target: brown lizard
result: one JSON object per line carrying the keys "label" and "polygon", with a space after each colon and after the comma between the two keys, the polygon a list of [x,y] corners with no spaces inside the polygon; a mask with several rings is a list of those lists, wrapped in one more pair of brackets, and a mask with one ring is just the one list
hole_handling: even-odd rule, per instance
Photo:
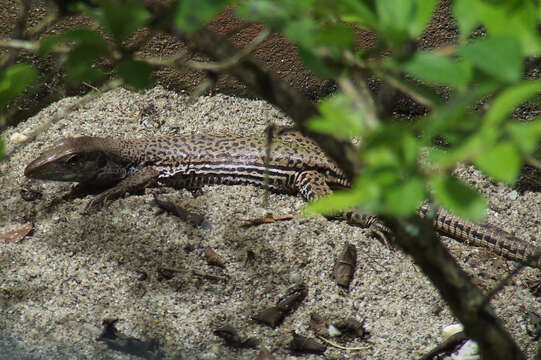
{"label": "brown lizard", "polygon": [[[335,163],[311,140],[288,128],[276,129],[272,141],[270,156],[267,160],[267,140],[265,136],[211,135],[193,135],[144,139],[120,139],[92,137],[65,138],[46,151],[26,167],[24,173],[27,177],[46,180],[69,181],[95,185],[108,186],[107,190],[96,196],[87,206],[88,210],[99,209],[105,202],[119,197],[128,192],[135,192],[150,186],[163,185],[181,188],[196,188],[209,184],[250,184],[260,186],[267,185],[270,190],[294,194],[299,193],[309,201],[330,193],[333,189],[348,188],[350,183]],[[476,225],[440,209],[433,214],[433,225],[439,233],[473,245],[486,247],[510,259],[527,263],[532,266],[539,266],[540,261],[532,258],[541,252],[540,248],[501,230],[484,225]],[[379,237],[387,237],[388,229],[377,217],[351,211],[345,215],[349,223],[372,229]],[[429,214],[431,208],[424,204],[418,212],[423,218]]]}

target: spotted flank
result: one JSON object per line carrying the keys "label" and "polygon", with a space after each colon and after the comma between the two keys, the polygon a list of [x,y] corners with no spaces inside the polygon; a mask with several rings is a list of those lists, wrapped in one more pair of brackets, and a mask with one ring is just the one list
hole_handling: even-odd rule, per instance
{"label": "spotted flank", "polygon": [[148,164],[159,172],[157,184],[183,188],[195,188],[203,185],[224,184],[248,184],[263,187],[267,176],[269,189],[277,192],[292,193],[300,193],[305,199],[310,200],[329,193],[334,189],[349,187],[349,183],[341,170],[320,149],[313,141],[302,136],[296,131],[291,130],[279,133],[272,139],[269,158],[266,167],[267,142],[265,137],[258,136],[190,135],[183,137],[159,138],[141,140],[137,139],[115,141],[104,139],[111,142],[110,148],[115,150],[120,158],[129,159],[137,163]]}

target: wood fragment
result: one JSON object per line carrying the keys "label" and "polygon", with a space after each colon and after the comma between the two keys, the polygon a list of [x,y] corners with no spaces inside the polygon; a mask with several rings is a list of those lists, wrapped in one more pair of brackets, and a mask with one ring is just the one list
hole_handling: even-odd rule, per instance
{"label": "wood fragment", "polygon": [[356,267],[357,255],[356,249],[353,245],[348,242],[346,242],[341,253],[338,258],[336,264],[334,268],[334,274],[335,280],[338,285],[343,287],[347,289],[352,281],[354,272]]}
{"label": "wood fragment", "polygon": [[293,338],[289,345],[290,349],[294,352],[299,353],[303,353],[322,354],[327,349],[326,345],[320,343],[314,339],[299,335],[294,332],[292,332]]}
{"label": "wood fragment", "polygon": [[300,304],[308,294],[308,290],[304,284],[300,284],[294,286],[289,289],[284,297],[277,302],[277,307],[283,310],[284,312],[289,313],[295,310]]}
{"label": "wood fragment", "polygon": [[316,313],[312,313],[310,319],[309,326],[316,336],[327,338],[334,336],[329,333],[329,329],[332,324],[341,334],[340,336],[348,335],[350,334],[359,339],[366,339],[371,334],[364,328],[365,321],[359,321],[353,318],[340,319],[336,321],[324,318]]}
{"label": "wood fragment", "polygon": [[12,243],[17,243],[21,242],[24,238],[32,232],[33,228],[33,224],[34,223],[30,222],[18,229],[6,233],[0,234],[0,239],[4,240],[5,244]]}
{"label": "wood fragment", "polygon": [[367,338],[370,334],[365,327],[365,323],[364,318],[361,322],[353,318],[348,318],[333,323],[334,326],[344,334],[351,334],[355,335],[358,339],[363,339]]}
{"label": "wood fragment", "polygon": [[221,258],[211,247],[207,246],[204,252],[206,260],[209,265],[219,266],[220,267],[225,268],[225,264]]}
{"label": "wood fragment", "polygon": [[214,334],[219,337],[223,339],[228,346],[236,348],[256,348],[259,344],[259,340],[255,338],[248,338],[244,339],[239,336],[237,330],[233,326],[229,325],[224,326],[214,330]]}
{"label": "wood fragment", "polygon": [[283,320],[287,314],[283,310],[275,306],[272,306],[261,311],[254,315],[252,318],[256,321],[274,328],[280,324]]}
{"label": "wood fragment", "polygon": [[267,213],[264,217],[260,218],[250,219],[244,219],[242,220],[246,222],[240,226],[246,228],[260,225],[265,224],[273,223],[281,221],[285,221],[290,220],[294,218],[294,216],[288,216],[290,215],[282,216],[275,216],[271,213]]}
{"label": "wood fragment", "polygon": [[261,311],[254,315],[252,318],[256,321],[272,327],[278,326],[288,314],[292,313],[300,304],[307,295],[307,288],[302,283],[301,285],[297,285],[289,289],[285,296],[277,302],[276,306],[272,306]]}
{"label": "wood fragment", "polygon": [[316,336],[329,337],[328,326],[329,325],[327,321],[317,313],[311,313],[309,324],[309,326],[312,331]]}

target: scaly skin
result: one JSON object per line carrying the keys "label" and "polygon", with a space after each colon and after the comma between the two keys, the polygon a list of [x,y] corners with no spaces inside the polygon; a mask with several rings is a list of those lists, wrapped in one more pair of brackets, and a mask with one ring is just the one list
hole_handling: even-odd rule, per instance
{"label": "scaly skin", "polygon": [[[164,185],[180,188],[197,188],[203,185],[220,184],[248,184],[264,186],[268,174],[267,183],[270,190],[292,194],[299,193],[308,201],[330,193],[335,189],[346,188],[351,185],[338,166],[311,140],[291,128],[276,128],[272,134],[272,146],[267,160],[267,138],[262,136],[216,135],[188,135],[180,137],[168,137],[131,140],[91,137],[66,138],[46,151],[26,167],[25,175],[31,178],[62,181],[73,181],[88,184],[112,186],[88,203],[87,210],[97,210],[107,201],[149,186]],[[531,259],[535,255],[541,253],[541,249],[498,229],[471,223],[439,209],[433,216],[433,225],[438,232],[464,242],[489,248],[505,257],[539,267],[539,261]],[[345,215],[351,224],[371,228],[379,237],[388,237],[388,230],[378,218],[352,211]],[[423,206],[418,212],[424,218],[429,212],[429,206]]]}

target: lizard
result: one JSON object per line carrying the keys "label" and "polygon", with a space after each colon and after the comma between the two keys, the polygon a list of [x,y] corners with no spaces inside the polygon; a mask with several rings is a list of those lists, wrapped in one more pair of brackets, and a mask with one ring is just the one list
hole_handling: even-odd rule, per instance
{"label": "lizard", "polygon": [[[86,211],[96,211],[115,198],[153,186],[170,186],[176,188],[198,189],[204,185],[223,184],[247,184],[265,187],[272,191],[293,194],[299,193],[305,200],[311,201],[329,194],[334,190],[352,187],[351,183],[335,162],[330,159],[316,143],[293,128],[283,127],[273,129],[270,136],[218,135],[191,135],[168,137],[125,139],[85,136],[64,138],[27,165],[24,171],[25,177],[46,180],[78,182],[82,185],[95,185],[107,188],[88,203]],[[425,204],[417,211],[420,217],[432,217],[432,223],[437,233],[472,245],[485,247],[504,257],[536,267],[541,267],[541,263],[536,255],[541,254],[541,248],[499,229],[485,225],[472,223],[440,208],[433,210],[431,205]],[[348,223],[370,229],[385,240],[390,231],[378,217],[351,210],[344,215]]]}

